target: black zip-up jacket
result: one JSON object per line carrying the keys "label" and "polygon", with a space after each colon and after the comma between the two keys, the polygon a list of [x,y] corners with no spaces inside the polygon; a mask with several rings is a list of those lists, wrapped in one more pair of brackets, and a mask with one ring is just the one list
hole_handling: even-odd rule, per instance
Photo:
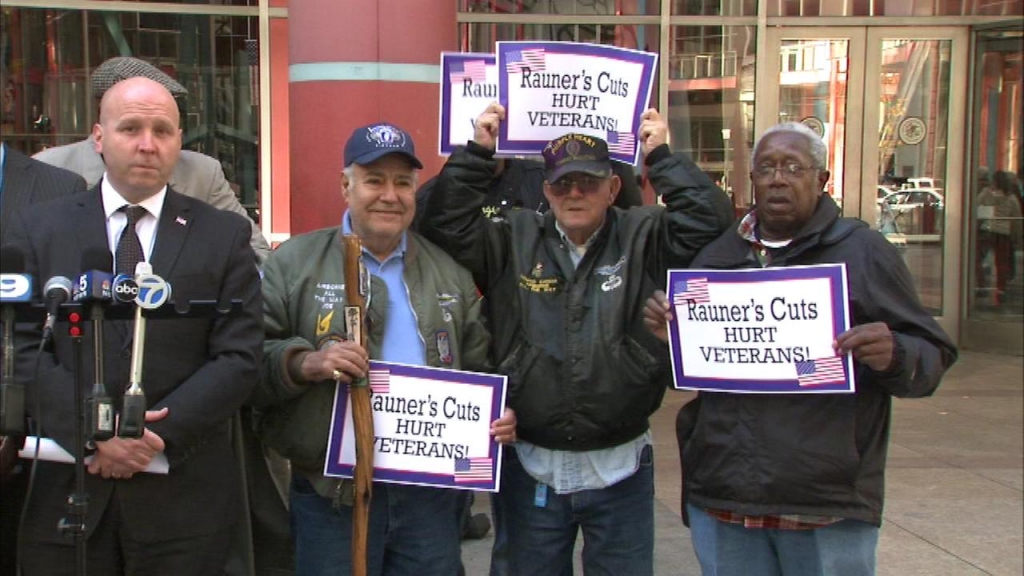
{"label": "black zip-up jacket", "polygon": [[[898,251],[883,236],[859,220],[840,218],[837,204],[824,194],[808,224],[787,247],[777,251],[766,264],[775,267],[845,262],[847,268],[852,326],[884,321],[893,333],[895,346],[893,366],[880,373],[856,362],[856,394],[766,395],[756,394],[700,393],[695,428],[682,448],[684,472],[690,503],[700,507],[753,515],[802,514],[856,519],[880,525],[892,397],[923,397],[933,394],[947,368],[954,362],[958,353],[946,334],[920,305],[909,272]],[[739,235],[736,226],[702,250],[692,263],[695,268],[720,269],[752,268],[761,266],[751,243]]]}
{"label": "black zip-up jacket", "polygon": [[724,231],[732,219],[728,197],[695,165],[682,155],[672,155],[666,145],[658,148],[647,158],[652,183],[668,207],[609,208],[605,222],[576,269],[549,212],[511,211],[503,222],[493,222],[482,215],[480,208],[495,170],[490,152],[472,143],[452,154],[442,171],[426,210],[422,232],[471,271],[488,304],[494,358],[499,372],[509,377],[508,405],[517,412],[517,435],[526,441],[549,449],[583,451],[617,446],[647,431],[649,415],[657,409],[672,378],[666,348],[643,326],[641,311],[646,299],[664,284],[668,267],[685,267],[700,248]]}

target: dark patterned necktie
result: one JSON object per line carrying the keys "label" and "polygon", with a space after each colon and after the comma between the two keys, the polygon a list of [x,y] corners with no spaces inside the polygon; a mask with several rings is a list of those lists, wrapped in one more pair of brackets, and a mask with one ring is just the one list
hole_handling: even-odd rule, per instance
{"label": "dark patterned necktie", "polygon": [[136,265],[144,260],[144,253],[136,229],[136,224],[147,212],[143,206],[132,206],[126,205],[118,209],[126,214],[128,222],[121,235],[117,245],[116,254],[116,273],[121,274],[126,274],[134,276]]}

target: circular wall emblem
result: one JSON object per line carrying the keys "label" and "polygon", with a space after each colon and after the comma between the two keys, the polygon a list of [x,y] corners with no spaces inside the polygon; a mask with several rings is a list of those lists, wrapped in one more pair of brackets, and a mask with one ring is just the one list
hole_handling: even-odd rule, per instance
{"label": "circular wall emblem", "polygon": [[900,139],[904,144],[915,145],[923,141],[927,132],[925,122],[917,117],[907,117],[900,122],[898,129],[898,134]]}
{"label": "circular wall emblem", "polygon": [[824,137],[824,125],[822,121],[816,117],[806,117],[799,122],[814,131],[818,136],[820,138]]}

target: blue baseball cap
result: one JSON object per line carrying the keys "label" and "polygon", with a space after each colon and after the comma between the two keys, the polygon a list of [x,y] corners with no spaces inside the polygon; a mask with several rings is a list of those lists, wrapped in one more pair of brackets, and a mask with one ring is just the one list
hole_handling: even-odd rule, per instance
{"label": "blue baseball cap", "polygon": [[415,155],[415,150],[413,142],[409,134],[396,126],[386,123],[378,123],[355,129],[345,145],[344,154],[344,167],[354,164],[367,165],[388,154],[400,154],[408,158],[416,169],[424,168],[421,162]]}

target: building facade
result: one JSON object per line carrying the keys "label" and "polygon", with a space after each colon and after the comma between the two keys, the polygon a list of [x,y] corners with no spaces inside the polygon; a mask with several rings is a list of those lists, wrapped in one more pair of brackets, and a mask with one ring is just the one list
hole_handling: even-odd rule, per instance
{"label": "building facade", "polygon": [[111,55],[132,55],[151,61],[175,76],[191,91],[182,108],[186,147],[218,157],[241,200],[272,242],[335,223],[344,206],[339,191],[342,143],[354,127],[379,120],[393,121],[413,132],[430,176],[444,161],[436,156],[439,54],[443,50],[490,52],[498,40],[551,40],[601,43],[655,52],[660,56],[653,104],[668,115],[673,146],[686,151],[730,193],[738,213],[750,207],[749,160],[755,136],[777,121],[801,121],[820,133],[829,147],[830,192],[848,214],[878,227],[900,249],[915,278],[921,300],[962,347],[1020,354],[1024,348],[1024,249],[1021,214],[1024,168],[1021,84],[1024,73],[1024,0],[377,0],[225,0],[221,2],[133,2],[94,0],[6,0],[0,12],[3,99],[0,126],[4,141],[27,152],[79,140],[89,132],[98,112],[87,81],[90,71]]}

